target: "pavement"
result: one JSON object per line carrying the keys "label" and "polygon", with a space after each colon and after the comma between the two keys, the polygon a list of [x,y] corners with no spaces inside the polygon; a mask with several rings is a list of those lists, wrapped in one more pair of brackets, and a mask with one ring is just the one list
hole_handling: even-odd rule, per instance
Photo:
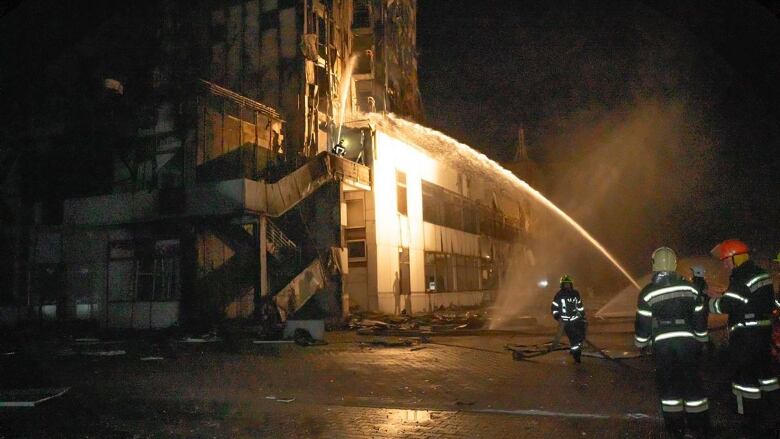
{"label": "pavement", "polygon": [[[371,342],[400,340],[396,337],[361,336],[349,331],[327,332],[328,345],[304,347],[293,344],[255,345],[249,340],[226,340],[209,343],[177,343],[160,339],[120,339],[85,342],[39,341],[0,346],[0,359],[0,396],[15,389],[70,388],[66,393],[30,408],[0,408],[0,438],[150,438],[183,437],[206,438],[516,438],[664,438],[650,358],[646,357],[616,361],[584,357],[582,364],[574,364],[566,352],[559,351],[525,361],[514,361],[505,344],[533,344],[550,340],[554,331],[539,330],[522,333],[491,333],[486,335],[434,337],[427,344],[413,338],[413,346],[384,347]],[[711,401],[711,412],[718,438],[740,438],[726,375],[717,355],[704,362],[703,374]],[[595,344],[615,352],[632,349],[630,326],[591,324],[588,338]]]}

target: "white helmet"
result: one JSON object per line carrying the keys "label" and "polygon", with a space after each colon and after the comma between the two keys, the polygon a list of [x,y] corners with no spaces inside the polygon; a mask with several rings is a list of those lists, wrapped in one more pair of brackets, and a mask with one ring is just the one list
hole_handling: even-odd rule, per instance
{"label": "white helmet", "polygon": [[700,277],[704,277],[706,273],[705,267],[698,265],[690,267],[693,274],[693,276]]}

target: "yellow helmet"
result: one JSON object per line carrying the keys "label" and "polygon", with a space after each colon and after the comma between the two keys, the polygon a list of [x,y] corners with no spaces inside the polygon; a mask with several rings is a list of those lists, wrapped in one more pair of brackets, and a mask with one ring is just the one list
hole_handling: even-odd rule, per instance
{"label": "yellow helmet", "polygon": [[573,280],[571,276],[567,274],[564,274],[560,279],[560,283],[562,286],[565,282],[566,283],[573,285]]}
{"label": "yellow helmet", "polygon": [[669,271],[675,271],[677,266],[677,258],[675,253],[670,247],[660,247],[653,252],[651,257],[652,259],[652,272]]}

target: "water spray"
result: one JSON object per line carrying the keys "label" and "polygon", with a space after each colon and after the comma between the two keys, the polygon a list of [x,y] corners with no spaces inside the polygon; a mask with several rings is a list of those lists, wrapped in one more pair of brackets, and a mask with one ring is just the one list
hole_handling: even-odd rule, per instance
{"label": "water spray", "polygon": [[344,73],[341,78],[340,99],[340,107],[338,125],[338,130],[336,138],[336,143],[340,141],[342,128],[345,122],[345,118],[347,98],[351,87],[351,78],[357,59],[357,55],[352,55],[347,62]]}
{"label": "water spray", "polygon": [[386,116],[394,124],[411,134],[419,133],[425,136],[438,139],[446,147],[438,146],[441,151],[443,157],[449,157],[447,149],[451,146],[457,148],[461,155],[470,159],[480,170],[488,175],[493,174],[499,174],[512,183],[516,188],[530,196],[557,215],[572,227],[598,250],[639,290],[642,289],[639,285],[621,264],[594,238],[588,232],[566,213],[530,185],[516,176],[510,171],[504,168],[483,154],[437,131],[405,120],[393,115],[372,115],[375,121],[381,124]]}
{"label": "water spray", "polygon": [[525,182],[507,171],[516,181],[514,182],[523,190],[556,214],[570,225],[584,237],[588,241],[600,251],[638,290],[642,289],[639,285],[631,276],[604,247],[573,219],[540,193]]}

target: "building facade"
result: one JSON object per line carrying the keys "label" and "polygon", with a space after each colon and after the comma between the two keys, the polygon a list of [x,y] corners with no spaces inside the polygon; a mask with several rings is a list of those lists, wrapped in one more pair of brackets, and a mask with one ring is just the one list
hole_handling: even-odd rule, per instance
{"label": "building facade", "polygon": [[[521,245],[532,224],[525,198],[504,170],[464,145],[406,120],[422,120],[422,106],[417,83],[414,0],[251,0],[241,1],[159,2],[119,13],[50,65],[65,90],[84,88],[88,92],[73,96],[71,114],[55,98],[37,112],[50,115],[46,129],[35,128],[22,137],[24,147],[2,157],[4,204],[19,208],[0,210],[4,242],[11,250],[0,274],[12,285],[2,298],[0,318],[4,322],[85,320],[106,327],[145,329],[184,325],[211,325],[230,318],[340,317],[352,309],[397,313],[423,311],[450,304],[473,305],[493,298],[512,245]],[[330,153],[337,140],[346,148],[345,154]]]}
{"label": "building facade", "polygon": [[366,121],[353,124],[371,133],[371,191],[348,190],[344,194],[346,209],[345,243],[349,251],[349,272],[344,277],[344,290],[353,308],[390,313],[431,311],[440,307],[477,305],[494,299],[514,246],[523,246],[531,229],[533,219],[528,198],[515,183],[515,177],[480,153],[440,133],[392,115],[371,114]]}

